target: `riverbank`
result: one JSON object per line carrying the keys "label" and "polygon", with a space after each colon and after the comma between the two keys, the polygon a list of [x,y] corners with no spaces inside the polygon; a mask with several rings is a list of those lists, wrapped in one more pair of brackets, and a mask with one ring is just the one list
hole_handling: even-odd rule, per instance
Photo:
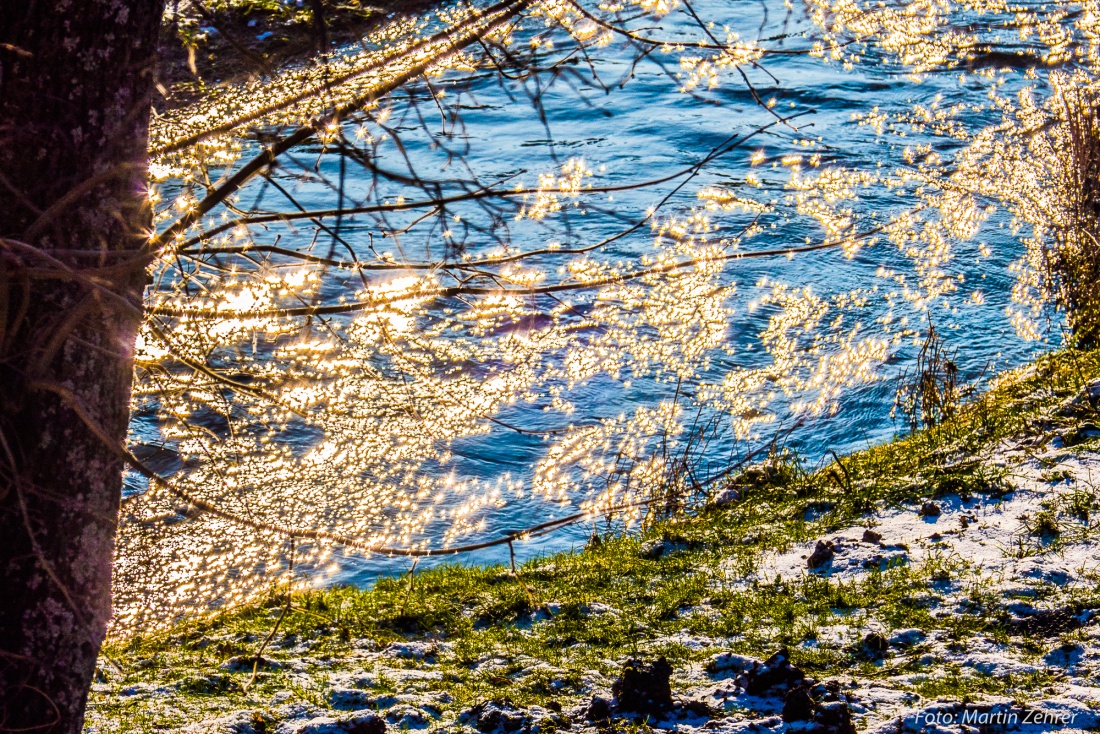
{"label": "riverbank", "polygon": [[557,730],[868,731],[1089,728],[1100,724],[1100,624],[1099,430],[1096,425],[1100,353],[1059,352],[1000,378],[992,390],[942,426],[847,457],[813,472],[782,456],[741,476],[728,504],[635,535],[602,539],[581,551],[539,559],[517,569],[446,567],[380,582],[370,591],[342,588],[269,598],[257,604],[186,623],[160,634],[110,643],[105,649],[89,708],[88,731],[359,732],[406,729],[529,732]]}

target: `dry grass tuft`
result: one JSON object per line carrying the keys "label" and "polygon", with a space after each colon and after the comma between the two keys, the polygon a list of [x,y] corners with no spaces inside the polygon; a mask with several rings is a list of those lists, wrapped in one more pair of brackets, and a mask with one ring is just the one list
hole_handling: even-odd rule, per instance
{"label": "dry grass tuft", "polygon": [[907,370],[900,376],[898,389],[895,395],[895,414],[899,409],[906,418],[910,429],[931,428],[954,417],[963,401],[974,389],[960,381],[960,375],[955,360],[957,350],[948,353],[945,342],[931,324],[912,371]]}
{"label": "dry grass tuft", "polygon": [[1060,167],[1066,177],[1067,215],[1062,225],[1054,230],[1054,237],[1043,253],[1045,269],[1050,289],[1060,306],[1065,309],[1075,343],[1081,347],[1090,348],[1100,343],[1100,107],[1095,90],[1083,85],[1067,85],[1059,90],[1057,98],[1062,116],[1060,137],[1063,144],[1057,152],[1062,159]]}

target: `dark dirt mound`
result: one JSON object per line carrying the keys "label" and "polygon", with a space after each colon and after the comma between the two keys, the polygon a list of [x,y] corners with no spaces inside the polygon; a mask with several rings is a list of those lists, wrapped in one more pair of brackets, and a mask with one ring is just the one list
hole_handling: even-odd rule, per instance
{"label": "dark dirt mound", "polygon": [[782,712],[782,720],[788,723],[799,721],[807,721],[813,718],[817,705],[810,692],[809,686],[802,684],[794,687],[788,691],[785,697]]}
{"label": "dark dirt mound", "polygon": [[670,685],[671,667],[665,658],[661,657],[652,663],[648,663],[632,658],[625,664],[619,677],[613,684],[612,692],[616,699],[618,709],[647,715],[658,716],[670,710],[674,704]]}
{"label": "dark dirt mound", "polygon": [[750,695],[760,695],[776,687],[785,686],[789,689],[804,680],[805,676],[801,670],[791,665],[788,650],[780,649],[761,665],[755,666],[745,673],[745,690]]}
{"label": "dark dirt mound", "polygon": [[835,554],[834,545],[830,542],[826,542],[818,541],[814,550],[807,561],[807,566],[811,569],[820,569],[824,567],[834,558]]}

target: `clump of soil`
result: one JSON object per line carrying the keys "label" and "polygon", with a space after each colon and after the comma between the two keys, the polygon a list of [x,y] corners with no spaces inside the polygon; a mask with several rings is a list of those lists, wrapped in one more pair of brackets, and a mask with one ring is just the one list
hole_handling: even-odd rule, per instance
{"label": "clump of soil", "polygon": [[835,554],[834,544],[829,541],[818,541],[816,545],[815,549],[807,561],[808,568],[813,569],[820,569],[824,567],[834,558]]}
{"label": "clump of soil", "polygon": [[862,657],[869,660],[881,660],[886,654],[889,647],[889,643],[882,635],[875,633],[869,633],[863,639],[860,645],[859,652]]}
{"label": "clump of soil", "polygon": [[942,509],[938,504],[932,501],[929,501],[924,503],[919,511],[919,515],[922,517],[937,517],[942,514]]}
{"label": "clump of soil", "polygon": [[808,721],[812,719],[817,709],[817,703],[811,695],[809,686],[805,684],[800,684],[791,689],[785,696],[781,717],[783,721],[789,723],[797,721]]}
{"label": "clump of soil", "polygon": [[663,656],[650,664],[636,659],[631,659],[625,664],[619,677],[613,684],[612,692],[616,699],[620,710],[649,715],[657,717],[673,708],[673,703],[670,679],[672,668]]}
{"label": "clump of soil", "polygon": [[760,695],[776,687],[785,686],[788,690],[803,681],[805,677],[804,673],[790,663],[790,657],[787,649],[780,649],[761,665],[756,665],[745,674],[745,683],[744,688],[749,695]]}

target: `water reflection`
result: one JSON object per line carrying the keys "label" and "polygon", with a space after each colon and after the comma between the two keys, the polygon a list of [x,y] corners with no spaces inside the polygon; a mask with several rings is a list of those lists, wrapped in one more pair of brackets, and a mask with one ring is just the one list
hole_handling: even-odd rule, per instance
{"label": "water reflection", "polygon": [[[963,373],[1018,364],[1042,344],[1053,283],[1044,264],[1061,241],[1074,180],[1061,155],[1071,130],[1061,99],[1093,89],[1097,22],[1095,3],[893,2],[806,1],[798,6],[764,1],[754,13],[715,2],[580,6],[569,2],[501,3],[481,12],[458,8],[383,30],[329,62],[224,92],[155,120],[154,200],[165,247],[148,300],[152,314],[142,335],[131,439],[171,486],[130,478],[119,548],[118,626],[149,626],[213,603],[234,603],[292,574],[302,583],[369,579],[396,566],[385,550],[440,549],[489,538],[578,510],[617,509],[620,523],[643,520],[645,497],[687,502],[716,488],[730,465],[781,435],[812,459],[889,437],[892,382],[931,318],[959,353]],[[210,206],[260,149],[304,126],[316,131]],[[518,549],[568,547],[578,532]],[[334,535],[356,540],[359,550],[331,541]]]}

